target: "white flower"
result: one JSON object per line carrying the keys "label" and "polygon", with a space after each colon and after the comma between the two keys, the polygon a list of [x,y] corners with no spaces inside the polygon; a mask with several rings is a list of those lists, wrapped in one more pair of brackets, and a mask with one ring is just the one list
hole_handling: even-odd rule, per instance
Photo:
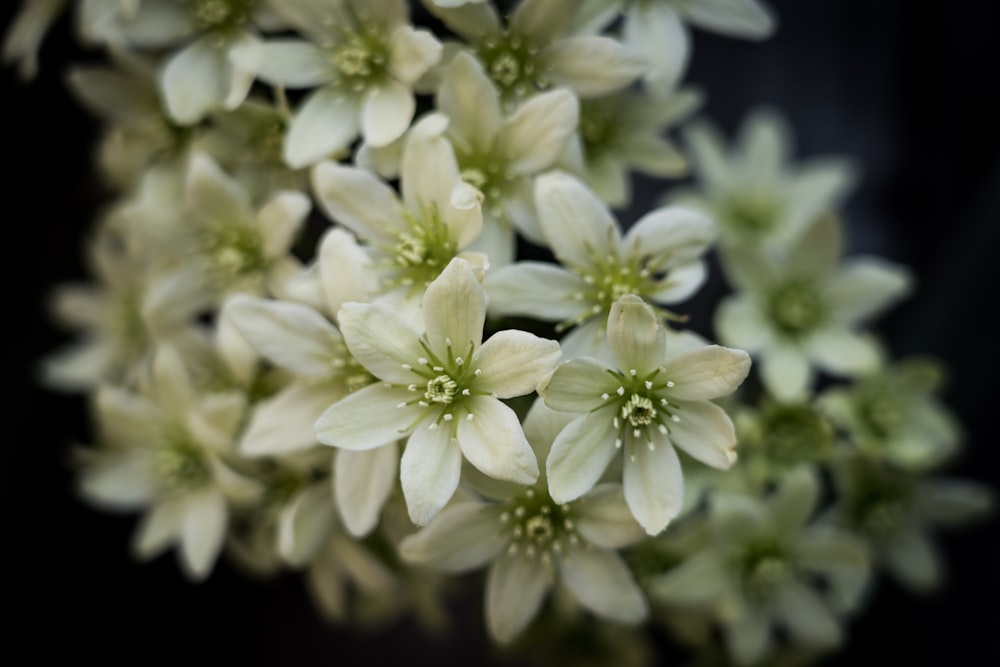
{"label": "white flower", "polygon": [[[865,545],[849,534],[818,525],[806,526],[818,503],[820,487],[812,469],[803,466],[790,473],[764,502],[749,496],[720,493],[713,496],[700,539],[691,544],[685,561],[665,573],[648,578],[646,589],[652,600],[685,614],[707,612],[722,628],[726,651],[737,665],[764,664],[775,644],[773,626],[781,626],[795,645],[807,649],[826,650],[841,642],[843,634],[838,616],[855,610],[866,589],[871,569]],[[815,577],[821,577],[828,587],[816,590]]]}
{"label": "white flower", "polygon": [[780,250],[792,243],[821,215],[837,209],[857,179],[856,167],[846,159],[827,157],[797,163],[791,161],[792,135],[782,116],[770,109],[758,108],[745,118],[737,139],[729,150],[715,128],[706,121],[694,121],[685,128],[683,135],[687,145],[687,152],[697,184],[695,189],[679,189],[668,194],[668,201],[693,206],[711,215],[719,225],[720,243],[725,246],[755,245]]}
{"label": "white flower", "polygon": [[[506,644],[519,636],[537,614],[550,590],[557,584],[566,586],[580,605],[598,615],[622,623],[634,624],[646,618],[647,603],[617,549],[638,542],[644,534],[629,514],[619,485],[607,484],[594,488],[575,503],[556,503],[549,497],[543,475],[535,486],[524,489],[510,484],[496,485],[485,500],[466,500],[448,506],[424,528],[400,542],[400,554],[408,561],[449,573],[470,571],[489,564],[485,602],[486,624],[493,639]],[[541,458],[571,415],[552,411],[537,399],[524,420],[525,435]]]}
{"label": "white flower", "polygon": [[568,87],[581,97],[601,95],[625,88],[644,72],[645,64],[640,56],[608,36],[571,34],[578,0],[525,0],[516,6],[505,22],[491,3],[471,3],[456,7],[445,7],[438,3],[424,5],[453,31],[471,44],[477,59],[498,88],[505,104],[511,105],[553,85]]}
{"label": "white flower", "polygon": [[379,304],[346,303],[337,316],[346,344],[356,359],[382,382],[361,389],[330,407],[316,423],[317,438],[325,444],[362,452],[407,439],[401,462],[400,477],[411,520],[423,526],[443,507],[458,486],[463,454],[473,466],[492,477],[529,485],[538,478],[537,463],[515,413],[500,400],[530,393],[559,359],[559,343],[516,330],[500,331],[482,343],[486,299],[470,265],[456,257],[426,290],[422,308],[425,332],[420,334],[395,312]]}
{"label": "white flower", "polygon": [[283,0],[275,5],[277,10],[308,39],[284,39],[249,45],[234,53],[234,59],[266,82],[282,87],[317,89],[305,99],[292,118],[285,144],[285,158],[290,166],[297,168],[309,165],[347,148],[361,132],[366,142],[374,146],[383,146],[401,136],[411,122],[415,109],[413,83],[440,59],[442,47],[430,31],[414,29],[408,22],[408,6],[403,0],[391,0],[375,3],[364,0]]}
{"label": "white flower", "polygon": [[702,96],[694,90],[678,90],[665,99],[653,101],[646,93],[627,90],[605,96],[581,100],[579,131],[568,146],[563,162],[575,173],[579,173],[599,197],[613,207],[623,208],[631,201],[632,187],[629,170],[659,177],[677,177],[687,174],[687,161],[670,140],[663,136],[666,129],[688,117],[702,102]]}
{"label": "white flower", "polygon": [[749,248],[732,248],[722,254],[727,275],[738,291],[721,300],[715,314],[715,327],[723,344],[741,347],[757,357],[764,387],[776,398],[783,401],[802,400],[812,388],[816,368],[841,376],[859,376],[876,370],[881,362],[881,351],[874,336],[860,330],[862,323],[907,294],[912,282],[911,274],[902,267],[878,258],[858,256],[839,262],[842,247],[841,226],[836,217],[824,216],[792,247],[784,259],[769,258]]}
{"label": "white flower", "polygon": [[613,304],[607,323],[607,339],[618,369],[591,358],[578,358],[562,363],[537,389],[550,408],[581,413],[557,436],[546,462],[551,497],[561,504],[578,498],[598,482],[616,453],[624,452],[624,491],[630,510],[649,535],[658,534],[680,511],[684,493],[683,476],[674,444],[702,463],[724,470],[736,460],[734,431],[731,420],[723,409],[709,401],[734,392],[750,370],[750,358],[745,352],[712,345],[673,356],[667,346],[665,331],[652,308],[635,295],[625,295]]}
{"label": "white flower", "polygon": [[551,90],[531,97],[509,112],[505,112],[498,89],[471,55],[461,52],[450,62],[436,96],[437,109],[450,118],[446,137],[452,142],[463,179],[475,186],[485,195],[484,208],[485,221],[482,237],[473,247],[488,254],[492,266],[499,267],[510,263],[515,255],[515,229],[536,243],[544,243],[532,202],[534,177],[555,165],[568,144],[577,126],[579,104],[575,96],[566,89]]}
{"label": "white flower", "polygon": [[255,481],[238,473],[232,466],[233,447],[245,408],[245,398],[241,392],[200,394],[195,388],[181,358],[174,348],[161,345],[154,356],[149,380],[137,394],[105,384],[95,395],[102,442],[93,459],[80,471],[79,484],[83,497],[101,506],[122,511],[145,510],[144,518],[135,536],[136,555],[149,559],[177,541],[184,570],[193,580],[207,578],[222,548],[226,534],[230,504],[252,501],[261,491]]}
{"label": "white flower", "polygon": [[[439,114],[431,114],[420,120],[408,133],[403,153],[400,183],[402,196],[366,169],[322,161],[312,171],[313,189],[320,205],[329,217],[351,230],[366,244],[371,266],[356,269],[374,272],[375,293],[354,299],[366,301],[377,294],[392,295],[398,300],[418,301],[425,289],[455,256],[462,256],[481,273],[489,265],[485,256],[465,251],[482,231],[482,193],[461,179],[452,148],[443,135],[448,120]],[[356,254],[358,249],[330,249],[331,270],[342,268],[345,254]],[[329,243],[351,243],[349,236],[342,236]]]}
{"label": "white flower", "polygon": [[[546,241],[564,267],[536,261],[523,261],[489,273],[484,282],[489,298],[490,315],[524,315],[558,323],[557,332],[576,327],[561,343],[566,357],[587,356],[608,359],[604,338],[608,313],[616,300],[629,293],[656,303],[674,304],[688,298],[702,283],[707,273],[702,257],[715,238],[714,223],[699,212],[679,207],[661,207],[642,217],[623,237],[609,209],[577,179],[560,171],[538,177],[535,188],[535,202]],[[671,314],[660,308],[661,315],[668,318]]]}

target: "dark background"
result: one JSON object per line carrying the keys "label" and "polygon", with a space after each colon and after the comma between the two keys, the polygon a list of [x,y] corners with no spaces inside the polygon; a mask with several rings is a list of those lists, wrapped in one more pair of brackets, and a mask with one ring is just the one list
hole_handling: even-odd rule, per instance
{"label": "dark background", "polygon": [[[263,584],[247,580],[223,563],[205,584],[188,584],[170,554],[144,566],[132,563],[127,548],[134,520],[102,513],[79,504],[70,492],[72,477],[63,463],[68,444],[88,437],[80,399],[39,390],[33,379],[37,359],[69,339],[46,318],[43,301],[52,285],[83,276],[80,243],[101,200],[90,170],[95,124],[67,93],[62,79],[68,65],[90,55],[74,44],[71,22],[64,16],[43,45],[40,78],[25,85],[10,68],[0,71],[0,118],[4,129],[1,223],[6,231],[3,409],[7,429],[2,446],[4,605],[8,613],[8,647],[35,656],[123,661],[224,659],[244,664],[394,664],[402,659],[456,659],[470,665],[488,661],[478,597],[456,604],[457,628],[449,640],[433,641],[403,623],[378,636],[358,637],[322,624],[294,575]],[[688,78],[709,94],[704,113],[731,135],[751,106],[771,103],[786,113],[796,131],[798,156],[845,155],[859,160],[865,178],[846,208],[853,252],[872,252],[905,263],[918,274],[918,292],[878,322],[897,354],[927,353],[946,362],[951,376],[944,398],[967,428],[968,447],[949,472],[997,487],[996,384],[998,365],[996,252],[1000,247],[1000,61],[995,51],[996,2],[943,3],[914,0],[773,0],[782,24],[774,38],[758,44],[695,32],[693,62]],[[831,665],[904,664],[915,666],[1000,664],[1000,599],[997,518],[939,537],[951,578],[943,591],[921,600],[883,579],[863,615],[849,630],[849,643]],[[0,25],[7,26],[14,3],[4,3]]]}

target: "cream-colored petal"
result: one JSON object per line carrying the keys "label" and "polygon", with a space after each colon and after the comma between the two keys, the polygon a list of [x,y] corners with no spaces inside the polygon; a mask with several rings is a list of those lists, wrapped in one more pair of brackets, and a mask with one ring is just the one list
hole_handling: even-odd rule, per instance
{"label": "cream-colored petal", "polygon": [[636,2],[628,5],[624,16],[622,40],[645,57],[647,68],[643,78],[647,90],[660,97],[665,97],[673,90],[681,79],[687,67],[691,52],[689,33],[672,4],[661,2]]}
{"label": "cream-colored petal", "polygon": [[396,484],[399,456],[395,443],[387,446],[364,451],[337,450],[334,461],[334,491],[340,515],[348,532],[357,537],[364,537],[376,527],[384,505]]}
{"label": "cream-colored petal", "polygon": [[487,628],[493,639],[502,644],[509,643],[522,633],[535,617],[552,585],[551,572],[538,557],[530,558],[524,554],[502,554],[488,571],[485,599]]}
{"label": "cream-colored petal", "polygon": [[500,331],[489,338],[474,354],[471,363],[473,367],[482,370],[482,375],[474,382],[477,389],[491,393],[502,399],[512,398],[533,392],[542,378],[554,368],[561,354],[558,342],[523,331],[509,329]]}
{"label": "cream-colored petal", "polygon": [[366,142],[375,147],[385,146],[402,136],[409,126],[416,108],[416,102],[412,89],[393,79],[388,79],[367,92],[364,97],[361,109],[361,132]]}
{"label": "cream-colored petal", "polygon": [[276,456],[305,450],[318,445],[314,424],[327,408],[344,396],[345,388],[335,384],[326,385],[309,382],[293,382],[272,396],[255,403],[249,420],[241,435],[238,448],[245,456]]}
{"label": "cream-colored petal", "polygon": [[448,347],[455,351],[455,356],[462,356],[481,345],[485,320],[485,295],[481,286],[468,262],[460,258],[454,258],[427,288],[423,298],[423,309],[428,342],[434,351],[443,358],[448,358]]}
{"label": "cream-colored petal", "polygon": [[688,401],[699,401],[716,399],[730,394],[737,389],[748,375],[751,365],[750,357],[745,351],[716,345],[711,345],[700,349],[673,357],[664,364],[661,376],[674,384],[665,392],[673,398]]}
{"label": "cream-colored petal", "polygon": [[334,505],[328,483],[317,483],[306,487],[297,493],[294,498],[283,507],[278,517],[277,544],[278,553],[285,562],[293,567],[301,567],[309,563],[320,551],[330,536],[337,523]]}
{"label": "cream-colored petal", "polygon": [[617,411],[617,406],[611,405],[590,412],[570,422],[553,443],[546,464],[546,472],[551,496],[556,503],[568,502],[580,497],[592,488],[598,482],[611,460],[618,451],[614,443],[618,433],[613,424],[613,418]]}
{"label": "cream-colored petal", "polygon": [[586,540],[600,547],[611,549],[618,549],[637,543],[646,537],[645,532],[635,520],[625,500],[623,489],[620,484],[599,484],[584,496],[586,501],[577,505],[576,529]]}
{"label": "cream-colored petal", "polygon": [[420,379],[409,367],[418,363],[424,352],[418,341],[418,333],[398,314],[379,304],[365,304],[349,302],[338,311],[338,319],[346,344],[356,360],[376,376],[388,382],[406,385]]}
{"label": "cream-colored petal", "polygon": [[389,68],[394,77],[406,86],[411,86],[432,67],[440,61],[443,49],[442,45],[429,30],[416,29],[409,25],[402,25],[394,29],[389,39]]}
{"label": "cream-colored petal", "polygon": [[679,458],[666,437],[660,438],[653,432],[653,449],[648,448],[644,442],[634,441],[630,452],[626,450],[623,482],[626,500],[636,519],[649,535],[659,534],[682,509],[684,496],[684,483]]}
{"label": "cream-colored petal", "polygon": [[210,112],[222,106],[229,90],[231,71],[225,52],[216,45],[213,38],[206,36],[193,42],[171,57],[161,75],[159,82],[166,110],[173,120],[182,125],[191,125],[198,122]]}
{"label": "cream-colored petal", "polygon": [[264,253],[266,257],[281,257],[290,252],[291,248],[309,213],[311,206],[311,199],[302,193],[291,191],[282,191],[271,197],[258,213],[257,219],[264,245]]}
{"label": "cream-colored petal", "polygon": [[804,399],[809,394],[814,377],[814,372],[803,352],[793,345],[785,343],[780,343],[762,351],[758,367],[764,387],[778,400],[788,402]]}
{"label": "cream-colored petal", "polygon": [[636,52],[610,37],[594,35],[578,35],[561,40],[543,48],[538,57],[542,66],[547,68],[549,76],[555,84],[568,86],[582,97],[594,97],[623,89],[645,73],[647,66],[645,59]]}
{"label": "cream-colored petal", "polygon": [[582,413],[591,411],[602,405],[607,400],[601,395],[614,392],[618,386],[618,382],[610,374],[610,367],[606,364],[594,359],[584,357],[570,360],[559,365],[553,373],[543,379],[538,388],[539,393],[549,407],[556,410]]}
{"label": "cream-colored petal", "polygon": [[329,407],[317,420],[315,426],[317,440],[324,444],[352,450],[366,450],[387,445],[407,435],[421,415],[419,407],[400,407],[416,395],[404,388],[387,387],[379,383],[362,388]]}
{"label": "cream-colored petal", "polygon": [[331,157],[346,149],[357,137],[360,130],[360,107],[359,100],[331,87],[323,87],[310,94],[296,111],[289,125],[284,144],[283,157],[288,166],[299,169]]}
{"label": "cream-colored petal", "polygon": [[320,48],[309,42],[298,39],[276,39],[259,44],[245,46],[233,49],[230,53],[231,61],[249,71],[255,71],[257,76],[267,83],[288,88],[314,88],[330,81],[334,73],[333,64]]}
{"label": "cream-colored petal", "polygon": [[721,407],[707,401],[679,402],[676,414],[680,421],[669,423],[668,428],[671,442],[697,460],[716,469],[726,470],[737,460],[736,445],[736,437],[731,419]]}
{"label": "cream-colored petal", "polygon": [[433,421],[426,420],[416,427],[406,444],[400,466],[400,480],[410,519],[419,526],[426,526],[452,497],[460,482],[462,453],[447,424],[438,428]]}
{"label": "cream-colored petal", "polygon": [[209,575],[222,549],[226,532],[228,513],[225,497],[216,489],[208,488],[185,498],[185,507],[180,528],[180,547],[181,563],[187,575],[196,580],[202,580]]}
{"label": "cream-colored petal", "polygon": [[[547,321],[564,321],[581,313],[581,303],[572,297],[582,293],[588,286],[578,275],[556,264],[533,261],[523,261],[487,273],[483,283],[488,299],[488,311],[492,316],[523,315]],[[546,289],[538,289],[543,284]]]}
{"label": "cream-colored petal", "polygon": [[397,242],[396,233],[408,230],[397,194],[391,187],[366,170],[323,160],[312,169],[311,180],[314,192],[320,206],[328,217],[350,229],[363,239],[379,243],[391,244]]}
{"label": "cream-colored petal", "polygon": [[[498,400],[488,396],[474,396],[468,402],[468,414],[457,414],[457,439],[465,458],[480,471],[493,478],[528,485],[537,481],[539,472],[535,456],[523,433],[517,414],[510,408]],[[472,415],[472,420],[467,419],[467,415]]]}
{"label": "cream-colored petal", "polygon": [[497,507],[477,502],[460,502],[445,508],[423,529],[404,538],[400,544],[400,553],[405,561],[428,566],[441,572],[456,573],[477,569],[494,560],[507,545],[510,538],[504,531],[499,516],[501,510]]}
{"label": "cream-colored petal", "polygon": [[451,133],[457,135],[458,141],[462,146],[486,151],[491,147],[500,130],[503,119],[498,92],[473,55],[461,51],[449,65],[436,97],[437,108],[451,119]]}
{"label": "cream-colored petal", "polygon": [[516,175],[532,175],[553,165],[566,147],[568,140],[576,130],[579,117],[579,104],[575,95],[568,90],[556,89],[533,96],[504,121],[497,143],[508,160],[507,169]]}
{"label": "cream-colored petal", "polygon": [[607,339],[610,350],[615,362],[622,371],[629,373],[637,373],[644,376],[661,365],[663,361],[667,334],[658,317],[649,304],[636,295],[628,294],[620,298],[612,304],[607,323]]}
{"label": "cream-colored petal", "polygon": [[581,605],[600,616],[628,624],[635,624],[645,619],[648,613],[648,607],[645,597],[622,558],[614,551],[601,548],[570,548],[560,560],[562,578]]}
{"label": "cream-colored petal", "polygon": [[597,270],[595,259],[608,253],[618,253],[621,242],[621,235],[616,222],[607,206],[602,202],[578,179],[566,172],[548,172],[535,180],[535,202],[540,224],[553,252],[561,262],[571,267],[592,270]]}

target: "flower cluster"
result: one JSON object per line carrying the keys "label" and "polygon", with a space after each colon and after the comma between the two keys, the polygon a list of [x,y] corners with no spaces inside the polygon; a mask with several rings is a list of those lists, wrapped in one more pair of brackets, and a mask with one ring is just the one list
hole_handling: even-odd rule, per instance
{"label": "flower cluster", "polygon": [[[81,497],[95,506],[138,514],[134,553],[149,559],[176,545],[184,574],[201,581],[227,556],[263,575],[299,570],[326,617],[357,625],[392,615],[441,613],[452,576],[479,572],[489,636],[512,649],[546,640],[545,628],[597,619],[623,631],[606,637],[625,646],[657,627],[697,652],[721,632],[725,659],[738,665],[769,664],[781,653],[814,658],[839,644],[880,567],[920,591],[934,586],[942,570],[929,529],[983,514],[991,496],[976,484],[933,477],[961,445],[959,426],[936,395],[940,370],[932,359],[895,359],[875,327],[879,315],[915,289],[908,269],[877,257],[844,256],[843,202],[857,176],[847,160],[795,163],[786,122],[775,111],[753,111],[733,147],[698,113],[703,94],[684,86],[692,27],[754,40],[771,35],[777,19],[759,0],[423,0],[27,0],[7,33],[3,56],[33,77],[46,28],[72,10],[80,41],[106,54],[106,62],[76,66],[67,80],[80,102],[103,123],[95,159],[109,201],[92,223],[89,278],[56,290],[53,314],[74,336],[41,362],[47,387],[82,395],[93,406],[93,441],[77,451],[75,472]],[[685,326],[715,261],[727,284],[707,332]],[[661,204],[632,221],[617,218],[634,193],[634,173],[667,180]]]}

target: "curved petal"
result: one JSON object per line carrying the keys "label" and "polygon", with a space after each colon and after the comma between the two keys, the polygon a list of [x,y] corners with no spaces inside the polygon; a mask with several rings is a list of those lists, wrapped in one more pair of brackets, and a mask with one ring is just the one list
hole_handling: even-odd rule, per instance
{"label": "curved petal", "polygon": [[314,484],[301,490],[282,510],[278,518],[278,553],[285,562],[294,567],[302,567],[315,557],[329,537],[332,529],[336,524],[335,507],[327,484]]}
{"label": "curved petal", "polygon": [[457,426],[458,442],[466,459],[479,470],[493,478],[528,485],[537,481],[539,472],[534,453],[524,435],[517,414],[510,408],[495,398],[475,395],[467,404],[469,419],[461,418]]}
{"label": "curved petal", "polygon": [[255,404],[249,421],[243,429],[239,443],[239,451],[248,456],[274,456],[307,449],[317,445],[315,423],[324,411],[343,396],[345,390],[337,385],[319,385],[308,382],[294,382],[277,393]]}
{"label": "curved petal", "polygon": [[579,35],[560,40],[543,48],[538,57],[542,66],[546,68],[552,81],[558,85],[566,85],[583,97],[593,97],[613,92],[624,88],[644,74],[647,68],[645,60],[636,52],[610,37],[594,35]]}
{"label": "curved petal", "polygon": [[294,169],[302,168],[327,158],[347,148],[357,138],[360,128],[358,100],[332,87],[324,87],[313,92],[300,106],[290,122],[283,149],[283,156],[286,163]]}
{"label": "curved petal", "polygon": [[579,417],[567,425],[553,443],[546,464],[546,471],[550,495],[555,502],[562,503],[574,500],[590,490],[599,480],[613,457],[618,451],[614,445],[617,432],[612,420],[617,411],[617,406],[613,404]]}
{"label": "curved petal", "polygon": [[428,524],[454,494],[460,479],[462,454],[450,428],[437,428],[435,423],[426,420],[414,430],[405,447],[400,466],[400,480],[410,519],[417,525],[423,526]]}
{"label": "curved petal", "polygon": [[230,53],[230,58],[233,62],[250,71],[254,71],[259,78],[268,83],[288,88],[314,88],[330,81],[333,67],[328,57],[318,47],[307,41],[298,39],[279,39],[234,49]]}
{"label": "curved petal", "polygon": [[338,450],[334,462],[334,491],[340,515],[348,531],[357,538],[366,535],[377,526],[382,508],[395,486],[399,456],[395,444],[364,451]]}
{"label": "curved petal", "polygon": [[450,130],[457,135],[458,144],[467,149],[489,150],[498,135],[503,119],[498,92],[473,55],[464,52],[456,55],[449,66],[436,97],[437,108],[451,119]]}
{"label": "curved petal", "polygon": [[600,484],[585,495],[586,502],[579,504],[573,508],[577,511],[576,529],[586,540],[600,547],[611,549],[617,549],[634,544],[645,538],[645,532],[636,522],[625,500],[623,489],[619,484]]}
{"label": "curved petal", "polygon": [[622,558],[615,551],[599,548],[575,548],[569,550],[560,561],[562,577],[579,602],[586,608],[601,616],[629,624],[634,624],[643,620],[649,611],[645,597]]}
{"label": "curved petal", "polygon": [[567,90],[552,90],[532,97],[518,108],[513,114],[504,121],[498,140],[498,146],[508,160],[507,169],[515,175],[532,175],[553,165],[565,148],[569,139],[576,130],[579,117],[579,104],[575,95]]}
{"label": "curved petal", "polygon": [[619,385],[609,372],[610,368],[600,361],[583,357],[570,360],[559,365],[555,371],[541,382],[537,390],[544,400],[547,406],[555,410],[574,412],[587,412],[597,409],[607,400],[603,395],[613,393]]}
{"label": "curved petal", "polygon": [[786,402],[800,400],[811,390],[814,373],[808,361],[801,351],[788,344],[781,343],[762,351],[759,368],[764,386],[775,398]]}
{"label": "curved petal", "polygon": [[386,445],[406,436],[422,412],[417,406],[402,406],[415,395],[405,388],[389,387],[382,384],[373,384],[356,391],[329,407],[315,423],[316,438],[320,443],[352,450],[366,450]]}
{"label": "curved petal", "polygon": [[745,349],[755,353],[769,346],[774,339],[769,322],[754,300],[744,295],[736,294],[724,298],[717,307],[714,319],[714,327],[721,342],[726,345]]}
{"label": "curved petal", "polygon": [[623,41],[644,55],[648,68],[644,76],[647,89],[659,96],[666,96],[675,88],[687,67],[691,51],[689,34],[673,5],[663,2],[637,2],[629,5],[625,13],[623,27]]}
{"label": "curved petal", "polygon": [[389,67],[391,72],[396,79],[407,86],[411,86],[432,67],[438,63],[442,56],[443,46],[429,30],[419,30],[409,25],[399,25],[392,33],[389,38]]}
{"label": "curved petal", "polygon": [[581,181],[565,172],[551,172],[536,178],[535,201],[541,227],[555,255],[567,266],[588,270],[597,270],[595,260],[609,252],[617,254],[621,243],[620,233],[615,220],[606,206]]}
{"label": "curved petal", "polygon": [[481,285],[466,260],[455,257],[427,288],[423,298],[423,309],[428,342],[440,357],[448,358],[448,346],[458,352],[459,356],[471,347],[478,348],[482,341],[485,318],[485,296]]}
{"label": "curved petal", "polygon": [[410,327],[408,323],[394,312],[381,305],[350,302],[343,305],[338,312],[338,319],[345,342],[355,359],[376,376],[388,382],[405,385],[421,379],[409,369],[424,353],[418,342],[419,334]]}
{"label": "curved petal", "polygon": [[377,86],[368,91],[364,98],[361,109],[361,132],[366,142],[374,147],[386,146],[401,136],[409,126],[416,108],[415,98],[412,90],[395,79],[387,79]]}
{"label": "curved petal", "polygon": [[797,644],[822,647],[833,647],[842,641],[842,631],[835,617],[817,593],[802,583],[793,580],[780,588],[775,592],[774,611],[776,617],[788,630]]}
{"label": "curved petal", "polygon": [[680,421],[670,423],[668,427],[671,441],[698,461],[717,469],[727,469],[737,460],[735,431],[730,416],[720,407],[707,401],[680,402],[676,415]]}
{"label": "curved petal", "polygon": [[292,245],[310,211],[311,199],[303,193],[291,191],[283,191],[277,193],[267,201],[258,213],[257,220],[264,246],[265,257],[282,257],[289,253]]}
{"label": "curved petal", "polygon": [[474,387],[483,391],[490,392],[503,399],[524,395],[534,391],[542,378],[554,368],[559,359],[561,352],[557,341],[542,338],[523,331],[509,329],[500,331],[489,338],[473,355],[472,366],[483,371]]}
{"label": "curved petal", "polygon": [[688,264],[671,269],[662,280],[657,283],[653,290],[646,293],[646,297],[653,302],[664,304],[675,304],[685,301],[704,285],[708,278],[708,268],[705,261],[695,261]]}
{"label": "curved petal", "polygon": [[402,214],[400,203],[395,191],[367,170],[325,161],[318,164],[312,169],[311,182],[320,207],[329,218],[344,225],[366,240],[385,243],[393,243],[397,240],[393,231],[407,231],[407,226]]}
{"label": "curved petal", "polygon": [[494,560],[507,545],[509,538],[502,529],[503,525],[499,518],[500,508],[477,502],[463,502],[446,507],[423,529],[404,538],[400,544],[400,553],[404,560],[429,566],[439,571],[451,573],[463,572],[479,568]]}
{"label": "curved petal", "polygon": [[716,345],[712,345],[670,358],[662,367],[662,374],[673,384],[667,392],[670,397],[687,401],[699,401],[716,399],[730,394],[737,389],[747,376],[751,366],[750,356],[745,351]]}
{"label": "curved petal", "polygon": [[896,264],[872,258],[853,258],[844,262],[830,278],[826,286],[826,290],[831,306],[844,321],[857,322],[867,319],[879,313],[905,296],[912,290],[913,276],[909,270]]}
{"label": "curved petal", "polygon": [[487,273],[483,283],[488,299],[488,310],[492,316],[523,315],[547,321],[562,321],[573,317],[590,307],[575,297],[581,297],[588,286],[578,275],[555,264],[531,261],[523,261]]}
{"label": "curved petal", "polygon": [[810,336],[806,344],[809,357],[821,368],[837,375],[857,376],[874,371],[879,368],[882,358],[880,343],[874,335],[829,327]]}
{"label": "curved petal", "polygon": [[226,532],[228,513],[225,498],[216,488],[208,488],[184,499],[185,507],[180,526],[180,543],[181,563],[189,577],[200,581],[209,575],[222,548]]}
{"label": "curved petal", "polygon": [[629,294],[622,297],[612,304],[607,321],[607,341],[613,358],[620,369],[625,372],[637,373],[642,376],[659,367],[664,358],[666,341],[666,332],[652,308],[638,296]]}
{"label": "curved petal", "polygon": [[709,217],[693,209],[680,206],[671,206],[657,209],[646,214],[630,228],[623,240],[624,251],[631,256],[643,258],[653,272],[687,265],[703,256],[717,237],[716,225]]}
{"label": "curved petal", "polygon": [[530,558],[522,554],[507,554],[498,558],[488,572],[485,600],[487,628],[494,639],[503,644],[509,643],[519,635],[535,617],[552,584],[551,574],[539,557]]}
{"label": "curved petal", "polygon": [[244,222],[254,218],[248,195],[236,180],[227,175],[211,157],[203,153],[195,153],[189,163],[185,180],[184,193],[185,203],[198,218],[216,223]]}
{"label": "curved petal", "polygon": [[163,71],[159,82],[166,110],[173,120],[182,125],[193,125],[214,109],[220,106],[227,95],[231,68],[220,49],[214,43],[213,38],[206,36],[193,42],[171,57]]}
{"label": "curved petal", "polygon": [[681,510],[684,497],[684,483],[679,458],[669,442],[665,437],[656,441],[651,449],[639,442],[633,442],[632,451],[626,452],[623,482],[626,500],[636,519],[649,535],[659,534]]}

